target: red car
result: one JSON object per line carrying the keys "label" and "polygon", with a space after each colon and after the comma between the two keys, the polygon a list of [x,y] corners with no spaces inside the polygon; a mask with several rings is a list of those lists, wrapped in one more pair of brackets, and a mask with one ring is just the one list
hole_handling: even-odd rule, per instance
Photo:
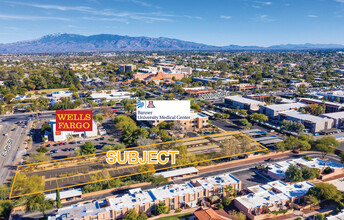
{"label": "red car", "polygon": [[63,142],[60,142],[59,145],[63,145]]}

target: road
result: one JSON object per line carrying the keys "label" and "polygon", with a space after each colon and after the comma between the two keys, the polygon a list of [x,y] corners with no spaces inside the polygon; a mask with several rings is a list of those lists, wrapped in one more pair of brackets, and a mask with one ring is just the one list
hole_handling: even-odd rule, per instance
{"label": "road", "polygon": [[[0,132],[0,151],[4,153],[4,148],[8,145],[10,147],[7,153],[8,154],[0,155],[0,184],[5,183],[8,177],[14,175],[16,167],[14,163],[16,159],[21,157],[26,151],[20,151],[23,146],[24,141],[27,134],[27,127],[20,126],[7,121],[6,121],[1,124],[3,125]],[[9,139],[13,140],[11,145],[8,142]],[[4,136],[5,133],[8,133],[8,135]]]}

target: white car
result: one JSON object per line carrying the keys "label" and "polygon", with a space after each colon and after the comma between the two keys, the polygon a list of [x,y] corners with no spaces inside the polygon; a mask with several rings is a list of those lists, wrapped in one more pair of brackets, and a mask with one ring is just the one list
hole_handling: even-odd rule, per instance
{"label": "white car", "polygon": [[9,134],[7,133],[2,134],[5,136],[6,136]]}

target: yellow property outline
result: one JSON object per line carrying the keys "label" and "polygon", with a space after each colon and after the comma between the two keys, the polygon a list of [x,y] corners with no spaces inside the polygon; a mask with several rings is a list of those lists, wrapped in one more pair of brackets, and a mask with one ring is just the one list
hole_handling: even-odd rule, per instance
{"label": "yellow property outline", "polygon": [[[120,151],[128,150],[146,147],[159,145],[172,143],[185,141],[190,140],[203,138],[207,137],[223,135],[226,134],[239,133],[252,141],[256,143],[264,149],[247,152],[232,155],[221,157],[204,160],[181,165],[172,166],[164,168],[156,169],[154,171],[166,170],[167,169],[185,166],[200,163],[227,158],[240,155],[253,153],[260,152],[268,150],[267,148],[250,137],[238,130],[236,131],[232,131],[215,134],[208,135],[204,136],[177,140],[173,141],[164,142],[141,146],[134,147],[130,148],[122,149]],[[130,174],[99,180],[83,183],[67,186],[46,190],[30,193],[14,196],[12,196],[14,185],[19,168],[22,167],[35,165],[47,163],[53,163],[57,161],[75,159],[75,158],[95,156],[96,155],[106,154],[108,152],[97,153],[88,155],[84,155],[66,158],[48,161],[29,164],[21,165],[17,166],[17,169],[14,178],[9,196],[9,199],[35,194],[47,192],[61,189],[84,185],[99,182],[120,178],[146,173],[152,172],[153,170],[138,173]]]}

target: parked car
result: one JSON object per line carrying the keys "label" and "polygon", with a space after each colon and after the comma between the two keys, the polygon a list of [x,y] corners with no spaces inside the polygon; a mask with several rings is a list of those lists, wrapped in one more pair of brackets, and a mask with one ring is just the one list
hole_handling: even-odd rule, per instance
{"label": "parked car", "polygon": [[60,142],[59,145],[63,145],[63,142]]}
{"label": "parked car", "polygon": [[69,151],[74,151],[76,149],[73,148],[69,148]]}
{"label": "parked car", "polygon": [[81,141],[77,141],[78,144],[81,144],[83,142]]}
{"label": "parked car", "polygon": [[67,142],[64,142],[63,145],[67,145]]}
{"label": "parked car", "polygon": [[265,161],[269,162],[274,161],[274,159],[272,158],[270,158]]}
{"label": "parked car", "polygon": [[46,147],[50,147],[51,145],[52,144],[48,144],[47,146],[46,144]]}
{"label": "parked car", "polygon": [[50,152],[54,153],[58,153],[58,149],[55,149]]}
{"label": "parked car", "polygon": [[4,133],[3,136],[7,136],[8,134],[9,133]]}
{"label": "parked car", "polygon": [[104,140],[106,138],[102,137],[101,136],[100,140]]}

